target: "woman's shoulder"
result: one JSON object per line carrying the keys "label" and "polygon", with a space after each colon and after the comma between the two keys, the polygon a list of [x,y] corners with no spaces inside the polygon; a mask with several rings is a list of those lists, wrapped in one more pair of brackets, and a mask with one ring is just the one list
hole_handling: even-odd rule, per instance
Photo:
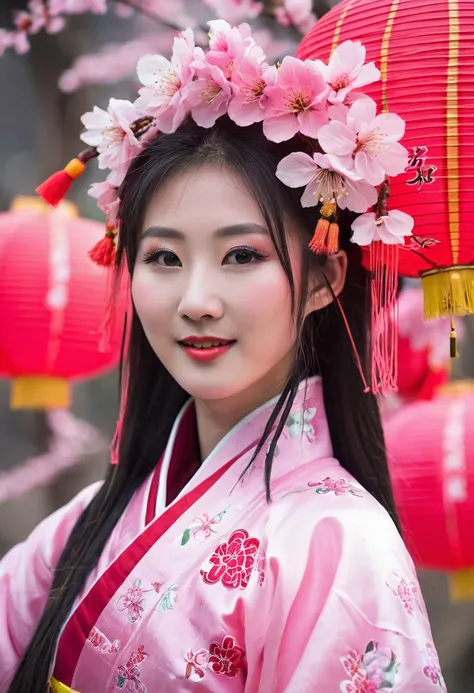
{"label": "woman's shoulder", "polygon": [[347,562],[350,566],[359,565],[363,568],[369,566],[372,571],[380,568],[385,572],[389,563],[395,571],[401,568],[414,574],[413,563],[393,519],[374,497],[337,463],[321,466],[305,478],[300,475],[292,489],[274,497],[268,511],[267,534],[269,542],[279,542],[286,548],[291,542],[295,551],[307,552],[318,545],[331,545],[331,557],[341,563]]}

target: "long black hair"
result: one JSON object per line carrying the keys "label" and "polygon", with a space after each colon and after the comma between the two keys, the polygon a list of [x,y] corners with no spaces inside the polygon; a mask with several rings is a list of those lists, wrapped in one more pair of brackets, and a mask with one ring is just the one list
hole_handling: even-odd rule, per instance
{"label": "long black hair", "polygon": [[[275,176],[277,164],[287,154],[308,145],[300,138],[281,144],[270,143],[263,135],[260,123],[246,128],[237,127],[224,115],[209,129],[200,128],[192,121],[185,122],[175,134],[161,135],[137,156],[131,165],[121,189],[121,229],[117,263],[125,263],[132,274],[138,248],[138,241],[148,204],[157,189],[169,176],[210,162],[230,168],[241,177],[259,205],[269,229],[291,289],[298,336],[293,367],[260,442],[270,439],[265,464],[265,485],[269,499],[273,451],[302,379],[319,373],[322,377],[325,406],[335,457],[382,505],[397,523],[377,402],[373,394],[365,393],[347,328],[341,315],[343,310],[368,379],[370,359],[370,306],[369,275],[361,265],[360,250],[350,242],[350,215],[345,214],[340,217],[340,244],[349,256],[346,284],[337,302],[304,318],[304,309],[310,288],[310,274],[316,273],[325,281],[323,256],[316,256],[307,247],[319,215],[316,208],[302,209],[300,202],[301,190],[292,190],[280,183]],[[119,450],[119,463],[108,472],[105,482],[78,520],[59,559],[46,607],[9,689],[9,693],[35,693],[46,688],[58,634],[114,528],[134,493],[154,469],[166,445],[175,418],[188,396],[156,357],[145,335],[137,314],[133,310],[126,359],[129,377]],[[288,250],[285,223],[289,218],[300,235],[302,259],[301,286],[295,287]]]}

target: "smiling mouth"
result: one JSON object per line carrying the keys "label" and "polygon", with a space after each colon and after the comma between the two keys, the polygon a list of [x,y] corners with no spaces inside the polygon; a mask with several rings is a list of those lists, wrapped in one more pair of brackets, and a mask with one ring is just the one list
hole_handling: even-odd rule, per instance
{"label": "smiling mouth", "polygon": [[225,346],[227,346],[235,343],[236,340],[201,340],[197,341],[179,340],[179,344],[186,347],[191,347],[204,350],[207,349]]}

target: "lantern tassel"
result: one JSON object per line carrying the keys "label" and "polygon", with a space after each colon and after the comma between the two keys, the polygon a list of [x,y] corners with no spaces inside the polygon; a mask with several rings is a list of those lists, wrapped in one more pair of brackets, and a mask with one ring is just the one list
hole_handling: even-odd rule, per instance
{"label": "lantern tassel", "polygon": [[424,313],[426,319],[432,319],[449,315],[455,315],[462,316],[474,313],[474,265],[466,265],[439,270],[435,270],[424,273],[421,277],[424,297]]}
{"label": "lantern tassel", "polygon": [[455,571],[449,576],[450,590],[450,598],[453,603],[457,603],[469,601],[474,601],[474,570],[470,569]]}
{"label": "lantern tassel", "polygon": [[455,359],[458,355],[457,344],[457,337],[455,324],[453,315],[451,317],[451,321],[450,342],[450,357]]}
{"label": "lantern tassel", "polygon": [[87,162],[91,159],[99,155],[95,148],[89,147],[78,155],[77,157],[71,160],[63,170],[57,172],[52,175],[36,188],[36,193],[46,202],[55,207],[62,201],[68,192],[74,180],[80,177],[85,170]]}
{"label": "lantern tassel", "polygon": [[89,252],[89,257],[98,265],[104,267],[108,267],[115,264],[116,254],[116,241],[117,229],[110,225],[106,225],[106,231],[104,237],[99,241],[95,245]]}

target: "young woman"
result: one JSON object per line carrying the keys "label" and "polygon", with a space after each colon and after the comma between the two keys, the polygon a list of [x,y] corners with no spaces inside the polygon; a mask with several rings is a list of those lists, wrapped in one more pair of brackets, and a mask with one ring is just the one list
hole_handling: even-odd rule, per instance
{"label": "young woman", "polygon": [[[230,105],[205,124],[202,115],[226,88],[223,80],[234,85],[232,99],[239,95],[235,53],[233,76],[211,70],[213,49],[203,59],[186,34],[176,47],[193,51],[187,92],[180,95],[185,77],[155,105],[153,125],[163,132],[137,140],[138,126],[107,125],[85,118],[89,143],[96,147],[101,166],[108,155],[112,173],[101,195],[120,183],[118,265],[129,269],[133,302],[126,363],[126,398],[120,428],[117,465],[112,465],[104,482],[87,489],[44,522],[0,563],[1,692],[36,693],[51,689],[59,693],[219,691],[254,693],[373,693],[390,689],[402,693],[445,690],[417,577],[398,530],[376,400],[364,387],[362,373],[370,370],[370,277],[361,262],[361,249],[351,241],[354,214],[345,209],[342,194],[337,199],[338,246],[317,253],[307,248],[316,227],[328,232],[318,200],[326,190],[320,187],[310,206],[301,206],[301,187],[293,189],[283,183],[288,155],[311,158],[318,140],[300,134],[278,137],[263,116],[242,126]],[[332,189],[342,182],[348,201],[356,183],[371,186],[347,168],[319,178]],[[242,62],[257,48],[241,27]],[[230,54],[231,28],[211,32]],[[270,102],[277,77],[266,72],[266,93]],[[165,73],[157,71],[146,89],[154,90]],[[126,137],[138,150],[123,156]],[[209,82],[198,87],[206,103],[196,103],[198,80]],[[268,116],[271,103],[258,103]],[[263,69],[259,54],[253,64]]]}

